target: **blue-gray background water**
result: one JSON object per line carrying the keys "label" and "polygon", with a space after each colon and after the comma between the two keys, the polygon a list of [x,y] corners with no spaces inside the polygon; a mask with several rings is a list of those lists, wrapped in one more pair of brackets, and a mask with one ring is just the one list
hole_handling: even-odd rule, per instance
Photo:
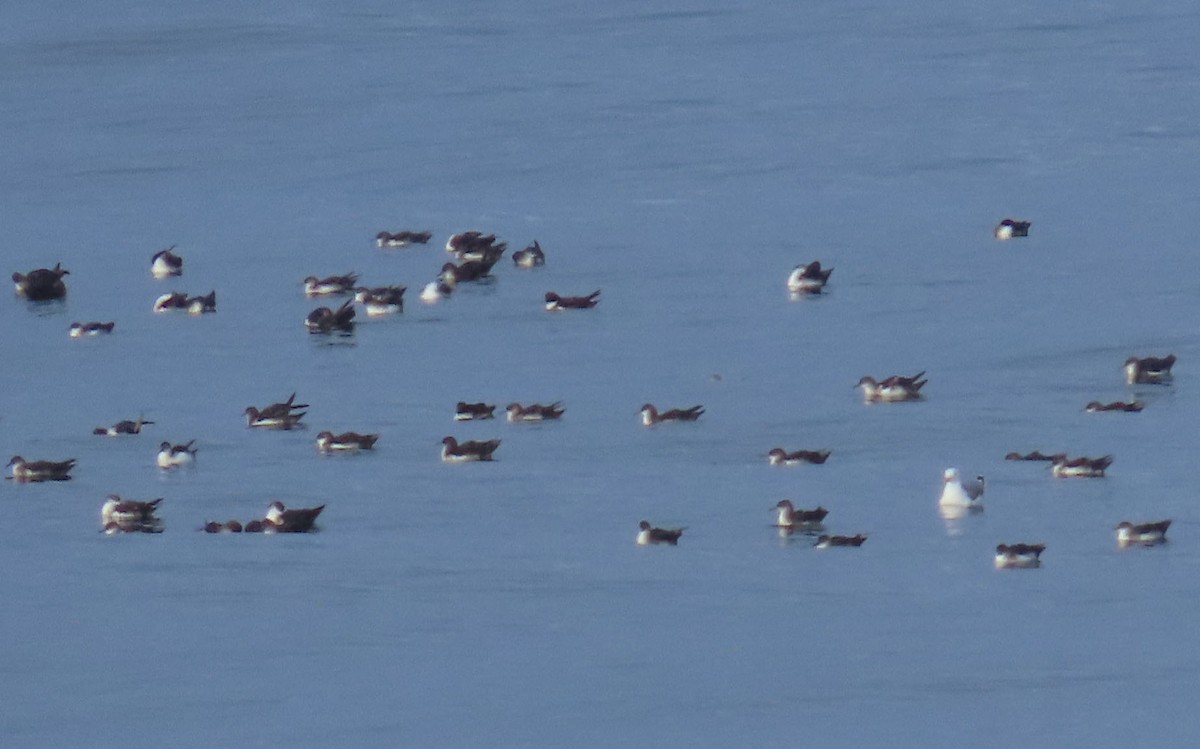
{"label": "blue-gray background water", "polygon": [[[139,2],[9,4],[0,33],[0,251],[5,273],[64,263],[70,292],[64,304],[4,303],[0,453],[80,461],[70,483],[2,486],[0,724],[5,746],[416,745],[926,745],[1185,743],[1197,735],[1199,511],[1195,507],[1199,344],[1194,216],[1200,187],[1200,13],[1192,3],[724,3],[597,3],[207,3],[203,9]],[[357,270],[369,285],[408,284],[406,313],[334,340],[306,335],[301,278]],[[513,250],[537,238],[549,256],[545,268],[518,272],[505,257],[495,280],[426,307],[414,295],[441,267],[451,231],[495,231]],[[782,498],[830,508],[830,530],[871,534],[862,549],[821,551],[777,537],[770,508]],[[318,535],[212,536],[195,531],[207,519],[259,517],[274,497],[296,506],[328,504]],[[164,498],[162,536],[102,536],[97,512],[105,494]],[[453,423],[456,400],[565,402],[566,416],[557,424]],[[948,524],[935,510],[943,468],[987,475],[986,512]],[[1004,462],[1008,450],[1117,456],[1107,480],[1052,480],[1042,465]],[[866,406],[852,387],[858,378],[929,370],[925,403]],[[291,394],[310,404],[306,432],[247,430],[241,411]],[[1127,355],[1179,355],[1173,386],[1126,388],[1119,369]],[[437,457],[442,436],[504,439],[494,464],[444,465]],[[312,441],[319,429],[381,432],[374,454],[322,459]],[[783,288],[791,267],[816,258],[836,269],[826,296],[793,302]],[[1116,551],[1113,524],[1173,517],[1169,546]],[[152,300],[169,289],[219,295],[215,316],[153,316]],[[1045,541],[1043,569],[1000,573],[991,566],[996,542]],[[698,424],[643,429],[636,413],[642,402],[708,407]],[[197,466],[166,475],[153,466],[159,440],[198,440]],[[602,304],[590,313],[551,315],[541,308],[545,290],[575,295],[601,288]],[[832,449],[825,466],[769,468],[764,453],[771,447]],[[678,548],[634,546],[636,523],[688,526]],[[150,253],[174,243],[186,260],[183,278],[158,282],[148,275]],[[428,247],[377,250],[376,231],[432,229]],[[157,422],[135,438],[104,439],[90,429],[141,414]],[[1033,220],[1030,238],[997,243],[990,230],[1004,215]],[[1143,414],[1083,414],[1087,400],[1145,399]],[[112,337],[69,340],[72,320],[116,320]]]}

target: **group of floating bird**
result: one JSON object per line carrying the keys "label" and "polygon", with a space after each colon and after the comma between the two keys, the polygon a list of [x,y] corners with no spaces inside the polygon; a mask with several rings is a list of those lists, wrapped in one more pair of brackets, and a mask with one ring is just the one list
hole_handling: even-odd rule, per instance
{"label": "group of floating bird", "polygon": [[[316,519],[324,509],[324,505],[311,508],[290,509],[277,499],[269,505],[264,517],[252,519],[244,523],[232,519],[224,522],[206,521],[202,529],[209,533],[301,533],[314,531]],[[110,535],[120,533],[160,533],[164,530],[162,520],[155,514],[163,498],[148,500],[132,500],[113,494],[108,496],[101,508],[102,531]]]}
{"label": "group of floating bird", "polygon": [[[1036,450],[1028,453],[1010,452],[1004,457],[1008,461],[1049,462],[1051,476],[1058,478],[1103,478],[1114,459],[1112,455],[1071,457],[1063,452],[1046,454]],[[964,480],[956,468],[947,468],[943,476],[943,488],[938,505],[946,517],[957,517],[964,513],[982,511],[985,479],[981,474],[970,480]],[[1173,378],[1171,369],[1177,358],[1171,354],[1165,357],[1128,357],[1123,366],[1126,385],[1169,385]],[[921,399],[920,387],[925,384],[923,372],[911,378],[893,377],[879,383],[866,377],[860,382],[866,401],[905,400]],[[1125,520],[1115,526],[1117,544],[1121,547],[1136,545],[1151,546],[1164,543],[1171,519],[1138,523]],[[994,564],[997,568],[1034,568],[1041,566],[1041,554],[1047,549],[1044,543],[999,543],[995,549]],[[1090,400],[1083,409],[1092,413],[1113,411],[1135,413],[1142,411],[1145,404],[1138,400],[1104,403]],[[1031,222],[1006,218],[995,227],[993,234],[999,240],[1028,236]]]}
{"label": "group of floating bird", "polygon": [[[368,317],[402,313],[406,286],[396,285],[377,287],[358,286],[358,274],[351,273],[326,277],[310,276],[303,280],[307,296],[354,295],[337,308],[320,306],[307,315],[303,323],[310,333],[326,334],[353,332],[356,314],[354,303],[362,305]],[[434,303],[450,295],[460,283],[489,281],[494,266],[506,252],[507,243],[499,242],[494,234],[469,231],[451,235],[445,247],[459,262],[445,262],[435,280],[423,286],[420,296],[421,302]],[[17,294],[33,301],[50,301],[64,299],[68,290],[62,278],[70,272],[57,264],[52,268],[39,268],[24,274],[15,271],[12,276]],[[151,306],[155,313],[184,312],[195,315],[217,312],[217,290],[195,295],[173,289],[159,296]],[[182,276],[184,260],[172,246],[152,254],[151,275],[160,279]],[[597,306],[600,290],[581,296],[563,296],[554,291],[546,292],[544,299],[547,310],[585,309]],[[380,248],[395,248],[427,243],[432,238],[432,232],[403,230],[395,233],[380,231],[375,239]],[[545,253],[535,239],[531,244],[513,254],[514,265],[522,269],[545,265]],[[115,321],[73,322],[68,330],[71,337],[89,337],[112,333]]]}
{"label": "group of floating bird", "polygon": [[[362,305],[368,316],[402,313],[406,287],[398,285],[371,288],[360,285],[357,273],[323,277],[309,276],[302,280],[306,296],[353,296],[338,307],[318,307],[305,318],[305,326],[312,333],[353,333],[356,303]],[[508,245],[491,234],[469,231],[450,235],[445,248],[458,261],[444,263],[435,280],[426,285],[420,297],[431,304],[452,294],[458,284],[490,280],[493,267],[504,255]],[[160,533],[164,526],[156,511],[163,499],[137,500],[109,494],[101,508],[101,529],[106,533]],[[207,521],[202,528],[208,532],[306,532],[316,529],[315,521],[324,508],[288,508],[276,500],[262,517],[246,521]],[[68,290],[62,278],[70,273],[58,263],[52,268],[39,268],[24,274],[12,274],[17,294],[37,303],[64,299]],[[289,431],[300,426],[309,404],[296,402],[294,392],[285,400],[262,407],[248,406],[244,411],[247,427]],[[10,459],[11,479],[23,483],[69,480],[77,460],[27,460],[18,455]],[[195,315],[216,312],[216,290],[200,296],[172,290],[159,296],[151,307],[155,313],[180,311]],[[447,462],[490,461],[501,440],[462,441],[448,435],[442,442],[441,458]],[[321,431],[316,438],[316,448],[325,454],[373,450],[379,434]],[[505,407],[509,422],[530,422],[560,419],[565,411],[561,402],[524,404],[514,402]],[[156,460],[157,467],[167,470],[195,464],[197,451],[193,440],[180,444],[162,441]],[[182,277],[184,261],[172,246],[152,254],[149,271],[157,279]],[[394,248],[427,243],[432,237],[431,231],[380,231],[375,238],[378,248]],[[581,296],[563,296],[551,290],[544,295],[547,310],[595,308],[600,291]],[[141,416],[94,429],[94,434],[114,437],[140,434],[143,427],[156,423]],[[530,268],[545,265],[545,253],[537,240],[512,255],[515,267]],[[68,330],[71,337],[96,336],[113,332],[116,322],[73,322]],[[458,403],[455,420],[493,418],[496,405]],[[662,419],[696,418],[697,410],[680,416],[669,410]]]}
{"label": "group of floating bird", "polygon": [[[363,287],[356,272],[326,277],[308,276],[303,281],[306,296],[352,296],[338,307],[320,306],[303,320],[310,333],[353,333],[356,302],[371,316],[402,313],[406,286]],[[459,263],[445,262],[436,278],[422,289],[420,300],[431,304],[451,294],[459,284],[487,280],[508,246],[493,234],[469,231],[450,235],[445,248]],[[313,531],[325,505],[311,508],[288,508],[276,499],[262,517],[246,521],[206,521],[201,530],[213,533],[295,533]],[[155,512],[163,499],[131,500],[111,493],[100,508],[103,533],[160,533],[164,525]],[[815,536],[815,547],[859,547],[868,536],[823,534],[827,508],[802,509],[785,498],[776,504],[776,527],[784,534],[800,533]],[[862,377],[857,384],[866,403],[892,403],[923,400],[926,371],[909,376]],[[956,468],[947,468],[938,505],[947,516],[983,510],[984,476],[964,480]],[[1034,452],[1006,454],[1006,460],[1047,462],[1054,477],[1102,477],[1113,461],[1111,454],[1096,458]],[[41,303],[65,298],[67,291],[63,278],[70,272],[58,265],[12,274],[17,294]],[[300,426],[309,404],[296,403],[294,392],[285,400],[260,408],[249,406],[244,411],[248,428],[289,430]],[[17,482],[68,481],[76,460],[26,460],[18,455],[10,459],[11,478]],[[1127,384],[1169,385],[1176,356],[1128,358],[1123,366]],[[786,279],[786,289],[795,296],[822,294],[833,270],[815,260],[795,266]],[[450,463],[492,460],[501,439],[461,441],[449,435],[442,440],[441,460]],[[159,296],[153,304],[153,312],[184,311],[195,315],[216,312],[216,290],[195,297],[176,290]],[[1170,519],[1138,523],[1123,520],[1115,529],[1119,546],[1163,544]],[[997,544],[994,561],[997,568],[1039,567],[1045,544],[1020,542]],[[322,431],[316,437],[317,450],[327,453],[372,450],[380,435]],[[524,404],[513,402],[504,409],[509,422],[534,422],[560,419],[566,411],[561,402]],[[642,423],[648,427],[668,422],[696,422],[705,411],[703,405],[663,409],[646,402],[640,411]],[[156,464],[166,471],[196,462],[195,440],[183,444],[161,443]],[[770,465],[823,464],[830,455],[830,450],[786,450],[778,446],[767,453]],[[600,290],[579,296],[564,296],[548,290],[544,298],[546,310],[588,309],[598,305]],[[183,260],[171,246],[151,256],[151,274],[159,279],[182,276]],[[431,231],[378,232],[375,239],[379,248],[396,248],[429,243]],[[677,545],[685,528],[658,528],[643,519],[635,543]],[[454,421],[494,419],[496,404],[459,402],[455,405]],[[93,430],[96,436],[136,435],[153,422],[140,417]],[[1006,218],[992,232],[999,241],[1028,236],[1031,222]],[[512,256],[516,267],[530,268],[545,264],[545,255],[537,240]],[[94,336],[113,332],[115,322],[73,322],[68,330],[71,337]],[[1140,412],[1145,404],[1136,400],[1086,404],[1087,412]]]}
{"label": "group of floating bird", "polygon": [[[925,370],[910,376],[892,375],[879,379],[869,375],[862,377],[857,384],[866,403],[894,403],[924,400],[923,388],[928,382]],[[981,475],[965,481],[956,468],[949,468],[944,471],[942,492],[938,504],[944,515],[951,518],[982,510],[985,479]],[[1049,462],[1053,477],[1103,477],[1114,458],[1110,455],[1099,457],[1070,457],[1065,453],[1045,454],[1035,451],[1027,454],[1009,453],[1006,459]],[[796,532],[815,535],[823,531],[828,510],[823,507],[808,509],[796,508],[791,500],[783,499],[776,506],[776,525],[784,535]],[[1123,364],[1127,384],[1170,384],[1175,355],[1163,357],[1131,357]],[[822,294],[833,270],[816,260],[796,266],[787,277],[786,288],[795,296]],[[1165,542],[1170,519],[1140,523],[1123,521],[1115,527],[1118,546],[1155,545]],[[998,543],[993,561],[997,568],[1030,568],[1040,566],[1045,543]],[[826,450],[787,450],[778,446],[767,453],[770,465],[823,464],[831,453]],[[643,520],[636,540],[640,544],[677,544],[685,528],[656,528]],[[820,533],[813,544],[819,548],[862,546],[867,534],[831,535]],[[1028,236],[1031,222],[1006,218],[995,227],[993,234],[999,240]],[[1116,411],[1140,412],[1145,404],[1135,400],[1126,402],[1089,402],[1084,409],[1090,412]],[[642,411],[644,423],[650,425],[663,418],[648,404]],[[696,410],[670,412],[675,419],[695,419],[703,410],[696,406]]]}

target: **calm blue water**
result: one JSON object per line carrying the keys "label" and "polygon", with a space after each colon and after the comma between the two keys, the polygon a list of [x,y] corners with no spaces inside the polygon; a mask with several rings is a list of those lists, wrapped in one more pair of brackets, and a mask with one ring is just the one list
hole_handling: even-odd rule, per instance
{"label": "calm blue water", "polygon": [[[658,3],[273,3],[252,11],[225,1],[186,11],[148,2],[16,3],[0,28],[0,159],[4,273],[63,263],[71,293],[63,305],[0,304],[0,455],[80,460],[73,482],[0,487],[5,541],[0,547],[0,733],[6,746],[414,745],[836,745],[953,747],[1024,742],[1112,745],[1143,740],[1149,725],[1162,745],[1182,745],[1200,730],[1192,700],[1200,653],[1192,628],[1200,595],[1194,371],[1200,356],[1193,222],[1200,177],[1199,11],[1189,3],[924,3],[721,4],[702,0]],[[369,284],[406,283],[414,294],[404,315],[332,341],[306,336],[301,278],[353,270]],[[517,272],[505,258],[493,283],[426,307],[414,297],[446,259],[445,237],[470,227],[496,233],[515,250],[537,237],[549,256],[545,269]],[[830,508],[831,531],[872,534],[861,550],[820,552],[776,538],[770,509],[781,497]],[[273,497],[298,506],[328,503],[319,535],[211,536],[194,531],[206,520],[260,516]],[[164,499],[165,534],[109,538],[95,532],[106,493]],[[565,401],[561,424],[452,423],[454,402]],[[1003,462],[1004,452],[1036,450],[1117,456],[1106,481],[1053,481],[1039,465]],[[935,510],[945,467],[988,476],[986,512],[948,525]],[[929,371],[926,403],[866,407],[851,388],[860,376]],[[264,433],[246,428],[240,412],[295,392],[310,405],[308,431]],[[1122,360],[1172,351],[1181,359],[1172,388],[1125,388]],[[836,268],[829,295],[792,303],[783,289],[788,270],[815,257]],[[1173,517],[1169,547],[1116,552],[1112,524]],[[320,428],[381,432],[374,454],[322,459],[312,441]],[[442,465],[438,445],[443,436],[504,439],[494,465]],[[152,299],[171,289],[219,293],[217,315],[153,316]],[[990,564],[996,542],[1046,541],[1043,569],[1000,574]],[[644,430],[636,416],[641,403],[708,406],[698,424]],[[198,466],[164,476],[153,463],[159,440],[198,440]],[[764,452],[774,446],[832,449],[826,466],[770,469]],[[602,288],[596,311],[552,316],[540,308],[545,290],[582,294]],[[678,548],[636,548],[633,541],[639,519],[688,528]],[[147,274],[150,254],[173,243],[186,260],[182,279],[157,282]],[[427,248],[378,251],[376,231],[432,229]],[[142,414],[158,422],[133,439],[93,438],[91,428]],[[1082,413],[1083,403],[1135,396],[1149,403],[1139,415]],[[1030,238],[998,244],[989,231],[1006,214],[1034,220]],[[111,338],[70,341],[71,320],[117,320]]]}

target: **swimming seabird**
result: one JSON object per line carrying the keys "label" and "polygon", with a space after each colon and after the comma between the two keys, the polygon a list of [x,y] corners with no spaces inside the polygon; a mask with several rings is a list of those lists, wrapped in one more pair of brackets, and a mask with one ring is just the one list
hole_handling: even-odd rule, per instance
{"label": "swimming seabird", "polygon": [[686,408],[672,408],[660,413],[654,405],[647,403],[639,409],[644,426],[650,426],[667,421],[695,421],[706,411],[701,404]]}
{"label": "swimming seabird", "polygon": [[1035,568],[1040,566],[1040,555],[1046,548],[1045,544],[1016,543],[1018,544],[997,544],[994,560],[995,568]]}
{"label": "swimming seabird", "polygon": [[111,333],[115,326],[115,322],[73,322],[69,328],[69,336],[73,338],[88,337]]}
{"label": "swimming seabird", "polygon": [[822,464],[827,460],[832,451],[827,450],[798,450],[790,452],[778,447],[770,450],[767,455],[770,465],[794,465],[799,463]]}
{"label": "swimming seabird", "polygon": [[493,461],[492,455],[502,441],[498,439],[484,441],[469,440],[459,444],[453,436],[447,436],[442,441],[443,446],[441,455],[444,462]]}
{"label": "swimming seabird", "polygon": [[1141,545],[1148,546],[1166,543],[1166,533],[1172,521],[1166,520],[1139,523],[1135,524],[1129,521],[1123,521],[1115,527],[1117,541],[1120,546]]}
{"label": "swimming seabird", "polygon": [[994,238],[1001,240],[1006,240],[1015,237],[1027,237],[1031,222],[1027,221],[1005,218],[994,228]]}
{"label": "swimming seabird", "polygon": [[334,435],[331,431],[322,431],[317,435],[316,444],[319,450],[327,453],[366,450],[372,449],[379,436],[378,434],[362,434],[354,432],[346,432]]}
{"label": "swimming seabird", "polygon": [[121,532],[147,532],[156,533],[162,531],[162,521],[155,514],[157,507],[164,499],[160,498],[145,501],[124,499],[116,494],[109,494],[101,509],[101,523],[106,533],[114,532],[112,527]]}
{"label": "swimming seabird", "polygon": [[309,296],[347,294],[352,293],[356,286],[358,277],[357,273],[351,272],[345,275],[322,278],[315,276],[309,276],[304,279],[305,289],[305,294]]}
{"label": "swimming seabird", "polygon": [[168,441],[161,442],[156,461],[159,468],[167,469],[191,464],[195,462],[196,450],[193,446],[195,440],[191,440],[186,443],[174,445]]}
{"label": "swimming seabird", "polygon": [[648,521],[642,520],[639,524],[639,531],[636,537],[636,544],[641,545],[655,545],[660,544],[677,545],[679,539],[686,528],[660,528],[652,526]]}
{"label": "swimming seabird", "polygon": [[64,298],[66,294],[66,286],[62,279],[69,271],[61,268],[61,264],[57,262],[53,269],[42,268],[31,270],[28,274],[12,273],[16,293],[32,301],[44,301]]}
{"label": "swimming seabird", "polygon": [[454,419],[460,421],[490,419],[494,417],[495,405],[481,402],[472,403],[457,401]]}
{"label": "swimming seabird", "polygon": [[943,507],[974,510],[982,510],[985,485],[985,478],[981,475],[976,476],[973,480],[963,481],[958,470],[954,468],[947,468],[944,472],[943,478],[944,486],[938,504]]}
{"label": "swimming seabird", "polygon": [[415,231],[403,230],[395,233],[390,233],[387,231],[380,231],[376,237],[377,246],[381,248],[388,247],[403,247],[412,244],[425,244],[432,238],[432,233],[428,231]]}
{"label": "swimming seabird", "polygon": [[1051,468],[1053,477],[1104,477],[1106,469],[1111,465],[1114,459],[1112,455],[1106,455],[1098,458],[1083,457],[1071,458],[1064,456],[1053,462]]}
{"label": "swimming seabird", "polygon": [[182,274],[183,264],[183,259],[178,255],[173,252],[175,245],[172,246],[155,253],[152,257],[151,274],[157,278],[164,278],[170,276],[178,276]]}
{"label": "swimming seabird", "polygon": [[151,425],[156,423],[153,421],[147,420],[140,416],[135,420],[122,420],[110,427],[96,427],[93,431],[94,435],[110,436],[131,435],[140,434],[141,428],[145,425]]}
{"label": "swimming seabird", "polygon": [[519,267],[528,268],[543,265],[545,262],[545,256],[538,242],[535,239],[532,244],[521,250],[514,252],[513,257],[514,264]]}
{"label": "swimming seabird", "polygon": [[347,300],[336,310],[323,306],[314,309],[305,319],[305,325],[310,333],[326,334],[336,331],[350,334],[354,329],[354,320],[356,313],[353,307],[353,300]]}
{"label": "swimming seabird", "polygon": [[553,291],[546,292],[544,298],[546,310],[555,311],[569,309],[588,309],[597,306],[600,289],[584,296],[561,296]]}
{"label": "swimming seabird", "polygon": [[823,529],[823,521],[829,510],[819,506],[814,509],[796,509],[790,499],[782,499],[775,507],[777,514],[776,526],[795,530],[816,531]]}
{"label": "swimming seabird", "polygon": [[19,455],[14,455],[6,467],[10,467],[13,480],[20,482],[63,481],[71,479],[69,473],[76,463],[75,458],[62,461],[53,461],[43,460],[27,461]]}
{"label": "swimming seabird", "polygon": [[539,404],[532,404],[525,406],[515,402],[510,404],[506,407],[507,419],[510,422],[555,420],[563,416],[564,410],[560,402],[555,402],[547,405]]}
{"label": "swimming seabird", "polygon": [[823,269],[819,260],[815,260],[809,263],[797,265],[789,275],[787,281],[787,287],[790,292],[798,294],[811,293],[820,293],[826,284],[832,272],[832,268]]}
{"label": "swimming seabird", "polygon": [[1124,364],[1124,370],[1127,384],[1167,384],[1173,379],[1171,369],[1177,358],[1174,354],[1170,354],[1165,357],[1148,357],[1140,358],[1132,356],[1127,359]]}
{"label": "swimming seabird", "polygon": [[923,397],[919,390],[927,383],[928,379],[921,379],[926,372],[922,371],[911,377],[897,376],[890,376],[881,381],[876,381],[872,376],[863,376],[855,387],[862,389],[865,402],[894,402],[919,400]]}

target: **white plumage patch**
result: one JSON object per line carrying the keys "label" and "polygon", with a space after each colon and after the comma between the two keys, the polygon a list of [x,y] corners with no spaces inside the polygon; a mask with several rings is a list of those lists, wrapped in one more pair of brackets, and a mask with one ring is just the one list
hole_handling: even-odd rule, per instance
{"label": "white plumage patch", "polygon": [[1012,568],[1035,568],[1040,566],[1040,561],[1037,556],[1030,554],[1007,554],[997,553],[994,560],[995,567],[999,569]]}
{"label": "white plumage patch", "polygon": [[189,452],[183,451],[172,454],[171,449],[159,451],[157,458],[157,464],[160,468],[167,469],[187,465],[193,463],[193,455]]}
{"label": "white plumage patch", "polygon": [[982,509],[982,498],[984,491],[984,484],[981,477],[969,482],[963,483],[957,469],[950,468],[945,471],[943,491],[939,499],[939,506],[948,507]]}
{"label": "white plumage patch", "polygon": [[368,316],[382,316],[401,312],[401,307],[394,304],[385,304],[373,302],[368,302],[364,304],[366,312]]}
{"label": "white plumage patch", "polygon": [[815,291],[823,288],[823,284],[819,279],[807,278],[803,277],[804,267],[797,267],[789,276],[787,282],[787,287],[789,291],[796,293]]}
{"label": "white plumage patch", "polygon": [[479,456],[472,454],[454,454],[450,453],[447,447],[443,446],[441,455],[443,461],[452,463],[476,461],[479,460]]}
{"label": "white plumage patch", "polygon": [[419,296],[420,300],[427,303],[435,303],[443,296],[439,290],[437,282],[431,282],[425,286]]}
{"label": "white plumage patch", "polygon": [[157,257],[152,264],[151,273],[157,278],[162,278],[177,274],[174,268],[166,261],[164,257]]}

